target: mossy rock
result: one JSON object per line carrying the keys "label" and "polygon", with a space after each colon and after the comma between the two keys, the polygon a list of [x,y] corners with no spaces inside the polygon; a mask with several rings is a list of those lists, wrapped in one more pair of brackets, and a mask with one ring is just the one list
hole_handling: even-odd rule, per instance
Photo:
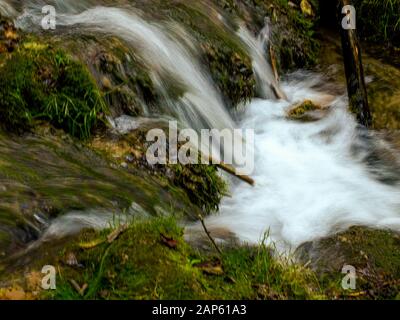
{"label": "mossy rock", "polygon": [[[400,234],[386,230],[380,230],[363,227],[352,227],[348,231],[342,232],[333,236],[302,245],[297,251],[303,262],[308,262],[313,269],[319,274],[324,287],[331,287],[332,292],[339,296],[347,298],[355,297],[361,299],[392,299],[397,297],[400,291]],[[356,268],[356,290],[350,291],[343,290],[341,287],[341,282],[345,274],[342,273],[342,268],[346,265],[350,265]]]}
{"label": "mossy rock", "polygon": [[310,100],[306,100],[301,103],[291,108],[287,113],[288,117],[292,119],[303,119],[307,114],[308,113],[312,111],[321,110],[321,106],[318,105],[314,103]]}
{"label": "mossy rock", "polygon": [[[151,143],[147,142],[146,138],[146,134],[149,127],[143,126],[127,134],[120,136],[109,134],[98,136],[89,144],[92,148],[111,161],[119,165],[122,163],[128,168],[133,168],[136,170],[144,170],[149,173],[160,179],[162,183],[169,186],[176,191],[184,192],[192,203],[202,210],[203,213],[207,214],[218,211],[221,200],[227,193],[227,184],[220,175],[215,165],[197,164],[171,164],[163,165],[159,164],[153,165],[149,164],[146,157],[146,153]],[[156,124],[157,127],[163,127],[161,123]],[[196,214],[189,218],[197,219]],[[167,155],[169,151],[166,145]]]}
{"label": "mossy rock", "polygon": [[[57,45],[74,54],[78,60],[84,62],[87,66],[95,80],[98,86],[104,94],[104,98],[110,110],[111,117],[117,117],[124,114],[132,116],[141,116],[147,111],[159,112],[159,107],[163,102],[159,93],[150,76],[151,72],[150,70],[132,48],[123,41],[115,37],[102,35],[82,37],[78,42],[75,38],[68,35],[54,40]],[[175,97],[171,90],[167,89],[168,94],[172,97]]]}
{"label": "mossy rock", "polygon": [[[183,25],[198,46],[200,59],[208,68],[213,79],[229,106],[234,107],[241,103],[249,101],[255,94],[255,76],[253,72],[251,60],[240,40],[235,33],[234,25],[228,26],[220,20],[219,14],[224,15],[224,12],[220,12],[215,5],[205,1],[201,1],[190,4],[182,0],[153,0],[144,2],[139,0],[131,1],[153,19],[160,19],[164,21],[172,20]],[[149,9],[154,7],[158,9],[156,13]]]}
{"label": "mossy rock", "polygon": [[0,54],[0,118],[3,129],[19,133],[29,129],[35,120],[46,120],[56,127],[61,128],[72,135],[84,139],[89,137],[93,129],[99,122],[107,111],[103,98],[94,80],[86,67],[81,63],[72,59],[67,53],[50,45],[39,42],[34,39],[25,39],[12,54]]}

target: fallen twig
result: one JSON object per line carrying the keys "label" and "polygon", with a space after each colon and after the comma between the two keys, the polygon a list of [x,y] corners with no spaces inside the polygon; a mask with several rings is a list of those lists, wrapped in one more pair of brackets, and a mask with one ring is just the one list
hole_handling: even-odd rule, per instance
{"label": "fallen twig", "polygon": [[79,294],[79,295],[83,296],[85,292],[88,287],[89,286],[85,283],[81,288],[78,284],[74,279],[71,279],[70,282],[71,284],[74,288]]}
{"label": "fallen twig", "polygon": [[198,217],[202,225],[205,232],[208,237],[219,254],[222,255],[222,251],[219,248],[209,232],[205,225],[204,220],[204,219],[200,213],[198,216]]}
{"label": "fallen twig", "polygon": [[245,175],[240,175],[236,173],[236,169],[232,166],[224,163],[221,161],[215,161],[210,155],[209,160],[209,162],[214,164],[219,168],[230,174],[235,176],[241,180],[253,186],[255,185],[255,181],[249,176]]}
{"label": "fallen twig", "polygon": [[271,65],[274,75],[276,81],[278,82],[279,80],[279,75],[277,70],[277,66],[275,53],[273,49],[272,45],[269,46],[269,51],[271,63]]}
{"label": "fallen twig", "polygon": [[127,224],[122,224],[124,225],[121,225],[107,236],[107,242],[110,243],[111,243],[117,239],[121,234],[127,230],[128,226]]}

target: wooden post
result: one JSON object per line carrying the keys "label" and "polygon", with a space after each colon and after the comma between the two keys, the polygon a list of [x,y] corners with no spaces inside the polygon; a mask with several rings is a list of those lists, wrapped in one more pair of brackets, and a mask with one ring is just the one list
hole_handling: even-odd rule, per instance
{"label": "wooden post", "polygon": [[[347,87],[349,99],[350,110],[355,113],[360,124],[368,127],[372,124],[372,119],[368,103],[368,100],[362,63],[362,57],[361,50],[357,36],[356,29],[347,29],[343,28],[342,23],[343,19],[345,16],[342,12],[343,6],[352,5],[352,0],[338,0],[338,17],[341,36],[344,63],[347,82]],[[356,21],[352,21],[352,23],[356,23]]]}

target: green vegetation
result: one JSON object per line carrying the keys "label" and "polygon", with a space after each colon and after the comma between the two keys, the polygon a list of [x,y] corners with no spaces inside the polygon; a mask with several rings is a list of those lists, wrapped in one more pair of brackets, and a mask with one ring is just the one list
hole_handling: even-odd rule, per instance
{"label": "green vegetation", "polygon": [[305,101],[298,105],[293,107],[288,113],[288,117],[297,119],[298,118],[302,118],[306,113],[312,111],[319,110],[322,108],[321,107],[315,104],[310,100],[305,100]]}
{"label": "green vegetation", "polygon": [[[146,131],[139,129],[123,136],[115,137],[96,137],[91,144],[91,148],[95,150],[108,159],[109,161],[118,165],[123,162],[128,158],[132,159],[127,164],[128,168],[133,168],[141,170],[143,169],[152,174],[174,189],[178,189],[186,194],[191,203],[197,206],[206,214],[217,211],[222,198],[227,192],[227,185],[223,178],[219,175],[217,167],[214,165],[190,164],[186,165],[179,164],[159,165],[154,166],[149,164],[146,158],[146,152],[150,143],[146,141]],[[198,218],[195,214],[192,218]],[[199,156],[199,163],[202,161]]]}
{"label": "green vegetation", "polygon": [[217,166],[211,165],[184,165],[178,164],[176,165],[169,165],[173,172],[173,179],[172,177],[173,184],[183,189],[187,194],[190,200],[201,208],[204,212],[209,213],[218,211],[220,202],[227,191],[227,186],[225,182],[218,174]]}
{"label": "green vegetation", "polygon": [[357,19],[358,27],[362,35],[369,40],[382,43],[382,42],[391,43],[400,48],[400,0],[355,0],[354,3],[357,10]]}
{"label": "green vegetation", "polygon": [[[46,298],[67,299],[258,299],[286,299],[290,298],[299,299],[322,298],[315,276],[309,271],[299,266],[274,257],[271,248],[263,244],[257,247],[244,247],[224,250],[222,257],[205,255],[192,248],[182,240],[182,230],[171,217],[132,223],[115,241],[109,242],[105,240],[112,230],[106,230],[100,233],[85,231],[75,243],[62,250],[59,255],[57,263],[59,270],[57,288],[54,294]],[[87,288],[81,296],[71,284],[72,279],[80,286],[87,284]],[[66,258],[75,255],[77,264],[72,266],[66,266]]]}
{"label": "green vegetation", "polygon": [[[93,74],[103,92],[105,92],[105,99],[110,109],[113,114],[127,114],[133,116],[140,116],[144,114],[144,109],[153,107],[156,109],[163,103],[150,76],[150,71],[128,46],[115,37],[108,37],[102,42],[85,40],[77,44],[73,38],[67,46],[71,52],[82,52],[81,60],[87,60],[85,47],[96,53],[90,62]],[[173,97],[173,90],[168,87],[167,92]]]}
{"label": "green vegetation", "polygon": [[45,44],[32,41],[24,41],[14,52],[9,55],[0,56],[0,84],[0,121],[4,129],[16,132],[21,132],[31,127],[34,120],[46,120],[56,127],[61,128],[72,135],[84,139],[89,137],[92,131],[107,110],[101,94],[89,72],[83,64],[72,59],[69,55],[62,51]]}

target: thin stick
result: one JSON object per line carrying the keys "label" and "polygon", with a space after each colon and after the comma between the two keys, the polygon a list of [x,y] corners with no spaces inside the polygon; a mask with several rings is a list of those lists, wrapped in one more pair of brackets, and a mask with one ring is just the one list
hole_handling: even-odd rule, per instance
{"label": "thin stick", "polygon": [[222,252],[217,245],[206,227],[205,223],[204,222],[204,218],[199,213],[198,218],[199,218],[205,232],[208,237],[219,254],[222,256]]}
{"label": "thin stick", "polygon": [[222,161],[216,162],[218,161],[214,161],[210,156],[210,158],[209,162],[214,164],[219,168],[230,174],[235,176],[241,180],[253,186],[255,185],[255,181],[250,176],[244,175],[239,175],[236,173],[236,169],[232,166],[224,163]]}
{"label": "thin stick", "polygon": [[85,283],[81,288],[78,284],[74,279],[71,279],[70,282],[71,284],[78,293],[82,296],[84,295],[84,293],[86,290],[88,286],[86,283]]}
{"label": "thin stick", "polygon": [[270,45],[269,48],[270,57],[271,61],[271,65],[274,75],[276,81],[278,82],[279,80],[279,75],[278,75],[276,59],[274,51],[272,45]]}

